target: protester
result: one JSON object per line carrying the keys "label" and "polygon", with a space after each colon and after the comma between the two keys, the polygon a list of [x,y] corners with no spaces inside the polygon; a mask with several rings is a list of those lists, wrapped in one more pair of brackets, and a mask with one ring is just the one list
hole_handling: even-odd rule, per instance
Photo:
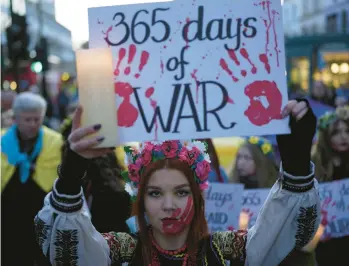
{"label": "protester", "polygon": [[[103,234],[98,233],[92,225],[82,203],[81,192],[81,178],[84,174],[89,160],[107,154],[111,150],[106,148],[95,149],[93,146],[103,141],[103,136],[93,136],[87,139],[85,137],[98,132],[100,125],[79,128],[82,110],[78,109],[73,121],[72,132],[69,137],[70,148],[66,152],[54,189],[46,198],[45,205],[36,217],[37,235],[44,254],[50,257],[51,263],[55,265],[59,263],[86,265],[109,265],[115,262],[128,262],[133,265],[222,265],[225,259],[232,260],[238,265],[244,262],[248,265],[278,265],[293,249],[299,249],[311,239],[319,223],[319,197],[314,185],[313,167],[310,162],[310,151],[312,139],[315,132],[315,117],[305,102],[290,101],[283,113],[283,118],[292,113],[291,134],[278,137],[283,163],[283,181],[275,183],[255,226],[248,231],[239,231],[219,232],[209,235],[204,213],[204,200],[201,192],[208,187],[207,180],[210,169],[209,158],[205,144],[198,141],[190,142],[172,141],[143,143],[140,153],[130,147],[125,147],[130,170],[123,175],[129,180],[125,187],[135,201],[134,210],[140,228],[138,236],[114,232]],[[278,223],[274,224],[276,214]]]}
{"label": "protester", "polygon": [[322,81],[316,81],[313,83],[313,87],[311,91],[311,98],[320,102],[327,105],[334,106],[335,104],[335,93],[328,88]]}
{"label": "protester", "polygon": [[[244,184],[245,189],[251,189],[270,188],[275,182],[278,179],[279,173],[275,163],[274,150],[273,152],[272,144],[265,138],[255,136],[251,136],[240,146],[236,156],[235,165],[230,176],[230,181],[233,183],[240,183]],[[282,266],[292,265],[309,266],[315,265],[315,258],[314,253],[301,250],[295,250],[279,265]],[[248,217],[248,214],[243,211],[241,214],[240,219],[243,217]]]}
{"label": "protester", "polygon": [[[318,128],[319,131],[318,140],[313,156],[313,161],[316,167],[316,175],[319,179],[320,182],[328,182],[349,177],[349,107],[339,107],[333,112],[328,112],[319,119]],[[348,251],[349,241],[349,236],[332,239],[320,242],[316,250],[317,261],[319,266],[338,265],[346,265],[342,263],[349,261],[349,255]],[[323,226],[326,226],[328,222],[325,216],[322,220]]]}
{"label": "protester", "polygon": [[230,182],[237,183],[243,183],[246,189],[263,188],[270,188],[274,184],[278,177],[278,170],[275,162],[273,149],[271,143],[267,139],[260,137],[250,136],[239,148],[235,161],[235,165],[232,169],[232,171],[230,174]]}
{"label": "protester", "polygon": [[41,207],[46,194],[51,190],[56,176],[56,170],[61,158],[61,154],[62,138],[60,134],[42,125],[46,108],[46,101],[40,96],[27,91],[18,95],[15,99],[13,103],[12,109],[14,113],[14,120],[15,124],[3,132],[1,140],[1,187],[2,191],[1,198],[2,252],[2,265],[7,266],[24,266],[28,265],[32,266],[40,253],[35,241],[34,224],[34,217]]}

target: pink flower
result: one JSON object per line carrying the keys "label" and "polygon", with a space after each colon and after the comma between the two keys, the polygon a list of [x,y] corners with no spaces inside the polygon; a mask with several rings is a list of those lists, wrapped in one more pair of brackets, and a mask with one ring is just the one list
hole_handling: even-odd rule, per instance
{"label": "pink flower", "polygon": [[195,172],[197,176],[201,181],[205,181],[208,177],[209,174],[211,170],[210,164],[205,160],[199,162],[196,167]]}
{"label": "pink flower", "polygon": [[205,181],[205,182],[199,185],[200,189],[200,190],[205,191],[207,188],[208,190],[209,185],[208,181]]}
{"label": "pink flower", "polygon": [[132,182],[139,183],[140,180],[139,175],[139,171],[140,169],[138,165],[134,164],[130,164],[128,167],[128,171],[129,177]]}
{"label": "pink flower", "polygon": [[144,149],[142,150],[145,150],[150,151],[154,149],[154,144],[150,142],[146,142],[142,145],[144,145]]}
{"label": "pink flower", "polygon": [[140,169],[142,166],[143,162],[141,157],[140,156],[137,160],[136,158],[135,165]]}
{"label": "pink flower", "polygon": [[200,154],[200,151],[195,147],[194,147],[190,150],[186,149],[188,148],[183,147],[179,155],[179,159],[182,161],[187,162],[189,166],[191,166],[195,163],[197,159]]}
{"label": "pink flower", "polygon": [[178,149],[178,142],[176,141],[164,141],[162,145],[162,150],[166,158],[172,158],[176,157]]}
{"label": "pink flower", "polygon": [[143,165],[145,166],[149,165],[149,164],[152,160],[152,155],[151,148],[147,148],[149,147],[147,145],[146,147],[142,152],[141,157]]}

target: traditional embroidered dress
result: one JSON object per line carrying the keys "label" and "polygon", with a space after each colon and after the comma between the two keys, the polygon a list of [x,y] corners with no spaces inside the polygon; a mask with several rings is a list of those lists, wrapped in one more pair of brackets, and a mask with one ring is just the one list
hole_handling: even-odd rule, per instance
{"label": "traditional embroidered dress", "polygon": [[20,139],[17,128],[18,127],[14,126],[3,132],[4,134],[1,139],[1,203],[2,249],[2,261],[3,265],[33,265],[35,240],[34,226],[33,219],[42,206],[42,203],[46,195],[52,188],[56,175],[56,169],[61,160],[61,151],[62,139],[61,135],[45,127],[41,128],[36,139],[29,141],[24,141]]}
{"label": "traditional embroidered dress", "polygon": [[[319,199],[317,189],[317,181],[313,179],[314,168],[310,175],[305,177],[296,177],[288,174],[281,169],[281,174],[279,179],[272,188],[264,206],[261,211],[254,227],[247,231],[240,231],[234,232],[230,231],[213,233],[202,241],[195,259],[189,259],[186,265],[225,265],[225,260],[231,260],[236,265],[261,266],[276,266],[292,251],[301,248],[311,240],[319,224]],[[75,195],[64,195],[62,191],[56,191],[60,180],[59,178],[52,192],[45,197],[45,205],[35,219],[37,238],[44,254],[49,257],[50,261],[53,265],[70,265],[95,266],[120,265],[120,263],[127,262],[131,265],[142,265],[142,256],[140,252],[140,243],[136,235],[112,232],[102,234],[96,231],[91,222],[89,214],[83,205],[82,191]],[[158,259],[159,265],[184,265],[185,251],[166,254],[155,248],[155,255]]]}

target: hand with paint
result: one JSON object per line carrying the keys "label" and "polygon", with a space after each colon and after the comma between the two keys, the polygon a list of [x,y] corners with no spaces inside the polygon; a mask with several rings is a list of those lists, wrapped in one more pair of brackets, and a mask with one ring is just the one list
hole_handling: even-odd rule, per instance
{"label": "hand with paint", "polygon": [[316,130],[316,118],[308,102],[303,99],[289,101],[282,113],[282,117],[284,118],[290,115],[290,122],[291,134],[285,135],[277,135],[277,141],[283,165],[283,170],[290,174],[297,176],[306,176],[310,174],[310,162],[312,141]]}

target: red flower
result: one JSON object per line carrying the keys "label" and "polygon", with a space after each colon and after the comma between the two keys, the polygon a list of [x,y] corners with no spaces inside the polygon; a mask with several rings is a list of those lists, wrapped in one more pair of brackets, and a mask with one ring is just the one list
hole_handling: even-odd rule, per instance
{"label": "red flower", "polygon": [[201,181],[205,181],[208,177],[209,174],[211,170],[210,164],[205,160],[199,162],[196,167],[195,172],[197,176]]}
{"label": "red flower", "polygon": [[128,164],[128,171],[129,177],[132,182],[139,183],[140,179],[139,177],[139,173],[140,169],[138,165],[134,164],[130,164],[129,166]]}
{"label": "red flower", "polygon": [[143,165],[145,166],[149,165],[149,164],[152,160],[152,155],[151,148],[146,147],[142,152],[141,156],[142,162]]}
{"label": "red flower", "polygon": [[178,149],[178,142],[176,141],[166,141],[162,143],[162,150],[166,158],[172,158],[176,157]]}
{"label": "red flower", "polygon": [[197,159],[200,154],[200,151],[195,147],[194,147],[190,150],[189,150],[186,148],[184,146],[179,154],[179,159],[182,161],[187,162],[189,166],[191,166],[195,163]]}

